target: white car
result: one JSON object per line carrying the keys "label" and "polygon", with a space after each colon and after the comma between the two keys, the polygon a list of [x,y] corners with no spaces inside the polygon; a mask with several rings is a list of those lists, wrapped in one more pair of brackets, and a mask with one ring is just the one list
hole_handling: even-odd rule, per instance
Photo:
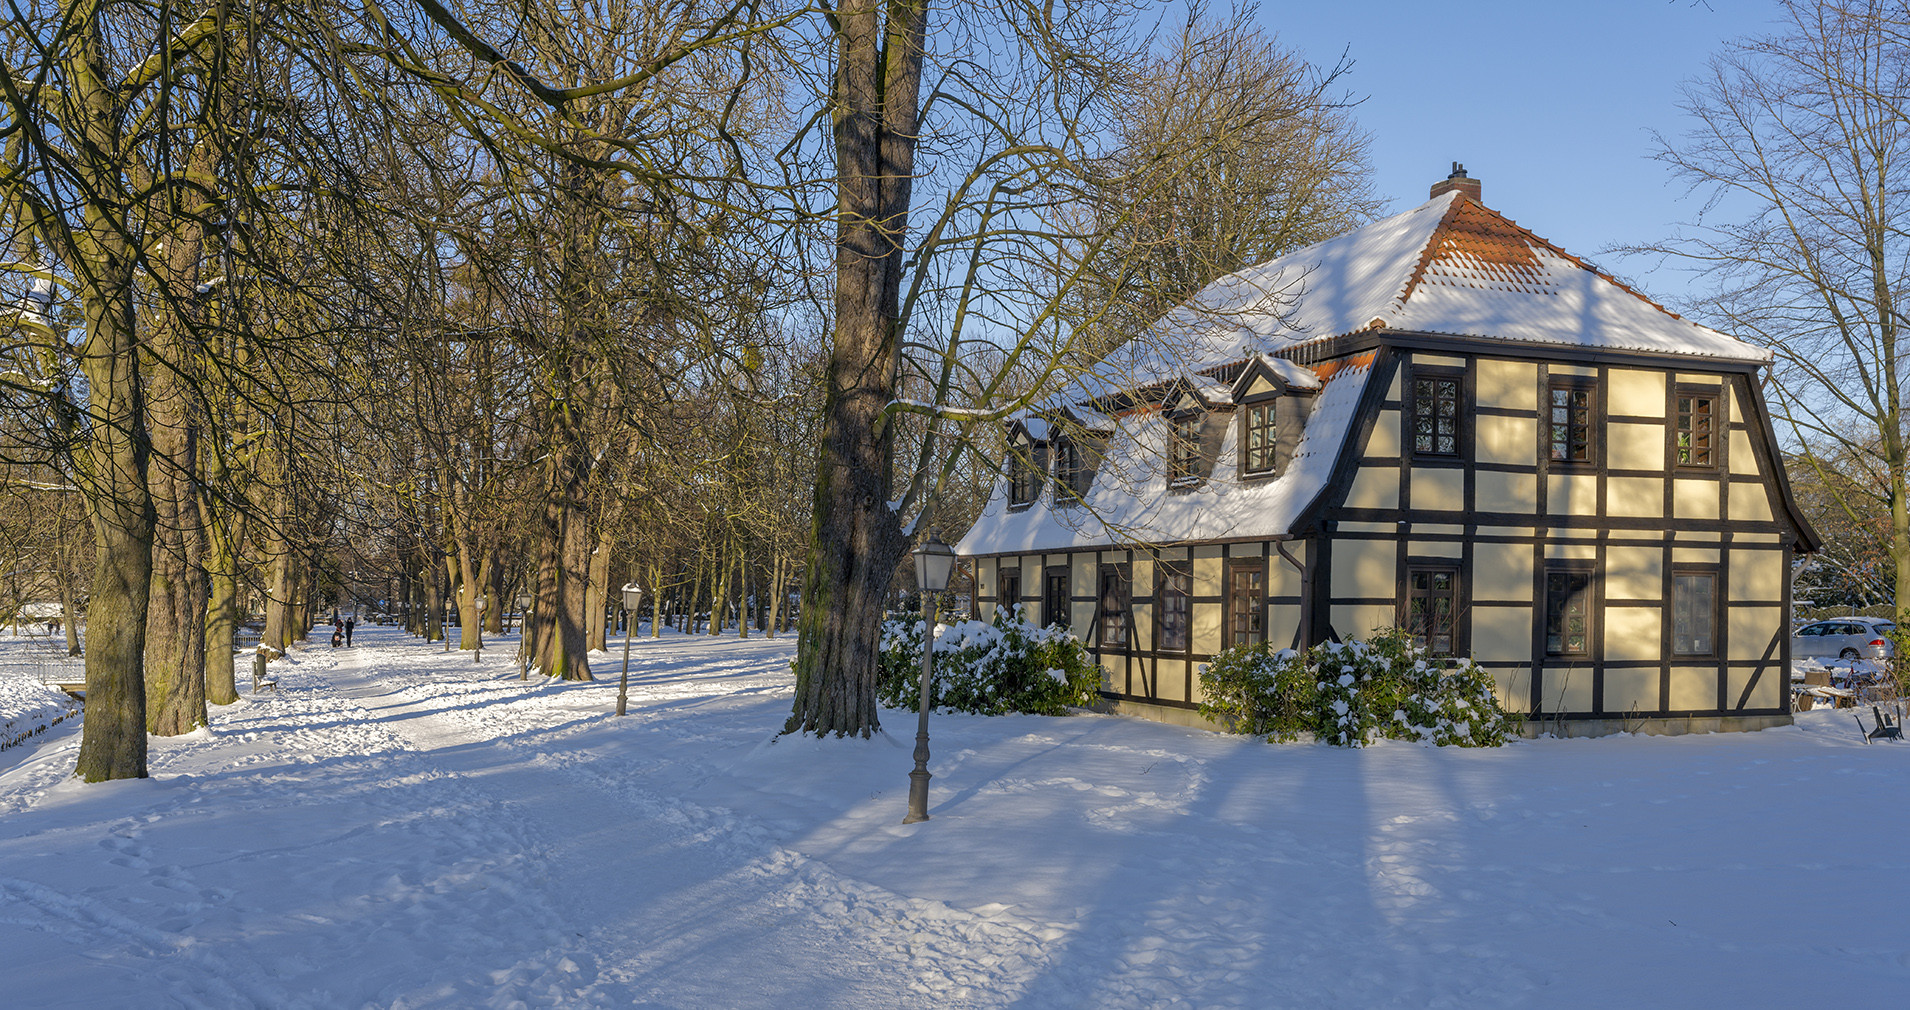
{"label": "white car", "polygon": [[1896,626],[1892,621],[1879,618],[1851,617],[1816,621],[1798,629],[1792,637],[1792,654],[1794,658],[1840,659],[1847,661],[1862,659],[1880,661],[1894,657],[1894,649],[1887,636]]}

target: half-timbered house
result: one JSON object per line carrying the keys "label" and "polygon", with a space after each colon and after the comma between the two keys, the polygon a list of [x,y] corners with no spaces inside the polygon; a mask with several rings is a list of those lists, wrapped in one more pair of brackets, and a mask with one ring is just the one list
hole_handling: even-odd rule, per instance
{"label": "half-timbered house", "polygon": [[1759,383],[1769,352],[1681,318],[1481,203],[1479,183],[1458,170],[1421,206],[1218,281],[1051,402],[1012,423],[1007,473],[957,551],[975,562],[981,610],[1017,603],[1035,621],[1067,625],[1100,657],[1104,694],[1114,709],[1194,722],[1201,662],[1236,642],[1302,647],[1400,625],[1435,654],[1471,656],[1494,673],[1503,703],[1559,733],[1754,728],[1788,722],[1790,559],[1816,542],[1791,497]]}

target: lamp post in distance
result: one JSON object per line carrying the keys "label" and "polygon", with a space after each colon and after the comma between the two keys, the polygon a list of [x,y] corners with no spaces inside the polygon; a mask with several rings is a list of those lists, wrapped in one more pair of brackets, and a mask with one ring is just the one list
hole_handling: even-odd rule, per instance
{"label": "lamp post in distance", "polygon": [[638,583],[632,582],[624,585],[621,590],[623,605],[625,610],[626,638],[616,711],[616,715],[621,716],[626,714],[628,671],[631,640],[638,610],[642,601],[643,591]]}
{"label": "lamp post in distance", "polygon": [[530,662],[529,650],[531,645],[528,635],[528,619],[532,596],[527,592],[521,592],[515,597],[519,615],[518,626],[520,641],[519,651],[520,667],[520,679],[527,679]]}
{"label": "lamp post in distance", "polygon": [[487,606],[487,598],[481,594],[474,601],[477,614],[477,626],[474,630],[476,645],[474,652],[474,663],[481,663],[481,655],[483,647],[483,616]]}
{"label": "lamp post in distance", "polygon": [[903,823],[908,824],[930,819],[927,810],[928,786],[931,775],[927,768],[929,749],[928,721],[935,623],[937,619],[939,594],[946,590],[955,560],[954,550],[940,539],[939,531],[931,530],[927,539],[913,552],[919,588],[922,594],[924,637],[916,745],[914,753],[915,767],[910,776],[908,810]]}

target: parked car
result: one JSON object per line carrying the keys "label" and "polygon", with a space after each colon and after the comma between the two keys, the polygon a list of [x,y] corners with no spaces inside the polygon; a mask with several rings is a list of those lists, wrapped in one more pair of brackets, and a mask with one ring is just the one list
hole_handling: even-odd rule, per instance
{"label": "parked car", "polygon": [[1891,620],[1877,618],[1851,617],[1812,622],[1798,629],[1792,637],[1792,655],[1797,658],[1885,660],[1894,656],[1894,649],[1886,635],[1897,627]]}

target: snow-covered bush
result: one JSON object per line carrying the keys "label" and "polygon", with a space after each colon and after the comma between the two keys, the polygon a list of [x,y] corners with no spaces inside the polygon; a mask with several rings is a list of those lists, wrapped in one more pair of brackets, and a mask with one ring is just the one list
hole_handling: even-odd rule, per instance
{"label": "snow-covered bush", "polygon": [[1241,732],[1287,741],[1311,731],[1317,739],[1340,746],[1361,746],[1381,738],[1417,740],[1441,745],[1499,746],[1518,731],[1520,717],[1503,712],[1494,695],[1491,675],[1469,659],[1434,659],[1397,629],[1385,629],[1366,641],[1326,642],[1302,654],[1287,649],[1273,654],[1263,646],[1235,647],[1200,669],[1204,697],[1200,712]]}
{"label": "snow-covered bush", "polygon": [[[1086,707],[1097,698],[1101,674],[1078,639],[1060,629],[1042,628],[1020,621],[1018,607],[1013,618],[998,610],[992,622],[964,621],[938,626],[930,691],[931,707],[989,715],[1019,713],[1064,715],[1069,707]],[[923,622],[918,619],[891,619],[883,624],[880,700],[891,707],[914,709],[919,701]]]}
{"label": "snow-covered bush", "polygon": [[1293,650],[1272,651],[1264,644],[1236,646],[1222,652],[1200,670],[1203,694],[1200,713],[1231,728],[1235,732],[1289,742],[1304,732],[1313,732],[1318,725],[1315,679]]}

